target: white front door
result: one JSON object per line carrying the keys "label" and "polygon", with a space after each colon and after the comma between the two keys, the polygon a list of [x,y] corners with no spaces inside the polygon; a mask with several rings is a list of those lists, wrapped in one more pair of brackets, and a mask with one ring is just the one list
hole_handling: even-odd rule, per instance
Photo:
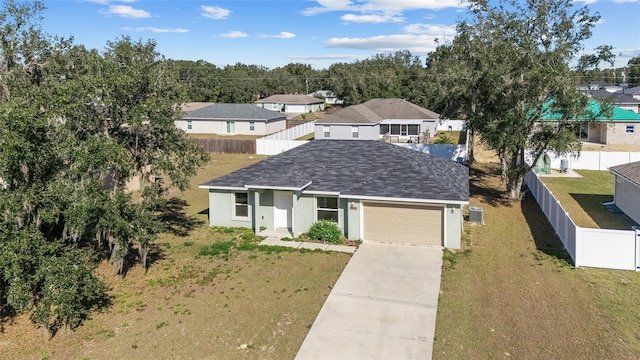
{"label": "white front door", "polygon": [[293,194],[290,192],[274,191],[274,228],[291,228],[291,218],[293,202]]}

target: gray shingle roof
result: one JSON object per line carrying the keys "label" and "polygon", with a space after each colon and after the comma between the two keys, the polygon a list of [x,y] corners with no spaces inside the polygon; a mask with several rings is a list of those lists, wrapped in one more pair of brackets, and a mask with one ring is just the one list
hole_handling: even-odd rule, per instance
{"label": "gray shingle roof", "polygon": [[358,197],[377,197],[403,199],[468,202],[469,196],[468,168],[453,161],[379,141],[369,140],[321,140],[308,143],[208,182],[200,186],[207,187],[239,187],[252,186],[301,188],[311,180],[311,184],[304,189],[310,191],[333,192]]}
{"label": "gray shingle roof", "polygon": [[614,166],[608,169],[613,173],[622,176],[634,182],[640,186],[640,161],[635,162]]}
{"label": "gray shingle roof", "polygon": [[271,103],[294,104],[313,104],[324,103],[324,100],[319,99],[311,96],[305,95],[292,95],[279,94],[273,95],[256,101],[256,103]]}
{"label": "gray shingle roof", "polygon": [[280,113],[265,109],[259,107],[251,104],[238,104],[217,103],[197,109],[186,114],[182,119],[199,120],[244,120],[263,121],[268,122],[280,120],[285,120],[286,116]]}
{"label": "gray shingle roof", "polygon": [[438,119],[440,115],[432,111],[419,106],[402,99],[394,98],[386,98],[382,99],[373,99],[361,104],[350,106],[333,114],[327,116],[317,121],[317,124],[348,124],[365,123],[375,124],[386,119]]}
{"label": "gray shingle roof", "polygon": [[613,99],[614,104],[632,104],[636,105],[640,104],[640,100],[635,99],[633,96],[619,92],[612,93],[607,91],[608,90],[601,89],[597,90],[592,90],[587,92],[591,97],[597,99],[602,98],[606,99],[608,98]]}

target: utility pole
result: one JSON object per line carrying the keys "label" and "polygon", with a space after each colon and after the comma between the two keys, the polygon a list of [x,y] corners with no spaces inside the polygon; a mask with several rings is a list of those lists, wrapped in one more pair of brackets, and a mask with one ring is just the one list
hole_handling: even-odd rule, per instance
{"label": "utility pole", "polygon": [[310,94],[309,93],[309,92],[308,77],[307,79],[305,76],[306,90],[306,95]]}

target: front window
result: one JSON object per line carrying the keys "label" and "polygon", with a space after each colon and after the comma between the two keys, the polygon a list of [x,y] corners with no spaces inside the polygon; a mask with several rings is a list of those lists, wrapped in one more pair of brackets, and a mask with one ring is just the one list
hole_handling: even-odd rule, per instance
{"label": "front window", "polygon": [[626,125],[625,133],[626,132],[628,134],[634,134],[635,132],[635,130],[634,125]]}
{"label": "front window", "polygon": [[192,122],[193,121],[189,120],[187,122],[187,129],[190,130],[192,129]]}
{"label": "front window", "polygon": [[234,217],[239,218],[248,218],[249,214],[248,193],[244,192],[234,193]]}
{"label": "front window", "polygon": [[389,125],[387,124],[380,124],[380,135],[387,135],[385,134],[389,133]]}
{"label": "front window", "polygon": [[255,129],[255,123],[254,121],[250,121],[249,124],[249,129],[250,131],[254,131]]}
{"label": "front window", "polygon": [[359,136],[359,128],[357,126],[353,126],[355,127],[352,127],[351,134],[352,132],[352,138],[358,138]]}
{"label": "front window", "polygon": [[415,124],[411,124],[409,125],[408,126],[408,135],[412,136],[416,136],[419,135],[420,129],[420,125]]}
{"label": "front window", "polygon": [[337,223],[338,221],[338,201],[337,197],[317,197],[317,220],[329,220],[333,221]]}

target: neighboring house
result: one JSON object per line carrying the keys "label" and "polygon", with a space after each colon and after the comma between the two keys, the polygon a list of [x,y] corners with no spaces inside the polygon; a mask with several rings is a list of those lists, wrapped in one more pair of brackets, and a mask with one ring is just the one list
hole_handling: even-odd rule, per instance
{"label": "neighboring house", "polygon": [[628,88],[623,90],[623,93],[631,96],[635,98],[636,99],[640,100],[640,86],[635,86],[637,87]]}
{"label": "neighboring house", "polygon": [[630,110],[637,113],[640,113],[640,101],[632,96],[627,94],[623,94],[621,91],[615,92],[611,92],[604,89],[600,89],[598,90],[594,90],[582,92],[587,96],[591,98],[598,99],[606,99],[616,106],[623,109]]}
{"label": "neighboring house", "polygon": [[[577,119],[577,121],[583,121],[584,125],[580,131],[581,140],[585,141],[610,145],[636,145],[640,146],[640,114],[614,106],[613,111],[610,117],[598,117],[589,127],[585,119]],[[547,112],[540,121],[557,121],[561,120],[560,114]],[[589,100],[590,111],[595,114],[600,113],[600,104],[594,100]]]}
{"label": "neighboring house", "polygon": [[315,139],[355,139],[376,140],[384,138],[397,142],[417,142],[424,133],[428,132],[431,136],[435,135],[440,115],[434,112],[411,103],[405,100],[396,98],[383,99],[373,99],[361,104],[349,106],[335,113],[318,120],[315,124]]}
{"label": "neighboring house", "polygon": [[188,133],[209,134],[223,134],[234,135],[238,134],[251,135],[266,135],[286,129],[286,116],[263,109],[251,104],[232,104],[216,103],[205,105],[198,103],[189,107],[196,109],[189,112],[180,120],[175,121],[176,126]]}
{"label": "neighboring house", "polygon": [[308,94],[310,96],[321,99],[324,99],[325,104],[330,105],[338,105],[343,104],[343,100],[338,98],[332,91],[328,90],[319,90],[312,93]]}
{"label": "neighboring house", "polygon": [[324,100],[305,95],[285,95],[281,94],[279,95],[273,95],[256,101],[256,106],[266,109],[286,113],[309,113],[321,111],[325,109],[325,104]]}
{"label": "neighboring house", "polygon": [[616,91],[621,90],[624,88],[621,86],[617,85],[603,81],[590,81],[592,82],[580,84],[578,88],[582,91],[594,90],[605,89],[611,92],[615,92]]}
{"label": "neighboring house", "polygon": [[636,162],[614,166],[608,169],[615,177],[614,204],[628,216],[636,222],[640,224],[640,161]]}
{"label": "neighboring house", "polygon": [[311,225],[321,219],[334,220],[349,238],[354,240],[400,242],[436,245],[459,249],[462,227],[464,206],[469,203],[469,168],[452,161],[380,141],[323,140],[313,141],[203,184],[199,187],[209,191],[209,225],[252,228],[257,233],[263,229],[288,228],[295,237],[308,231]]}

